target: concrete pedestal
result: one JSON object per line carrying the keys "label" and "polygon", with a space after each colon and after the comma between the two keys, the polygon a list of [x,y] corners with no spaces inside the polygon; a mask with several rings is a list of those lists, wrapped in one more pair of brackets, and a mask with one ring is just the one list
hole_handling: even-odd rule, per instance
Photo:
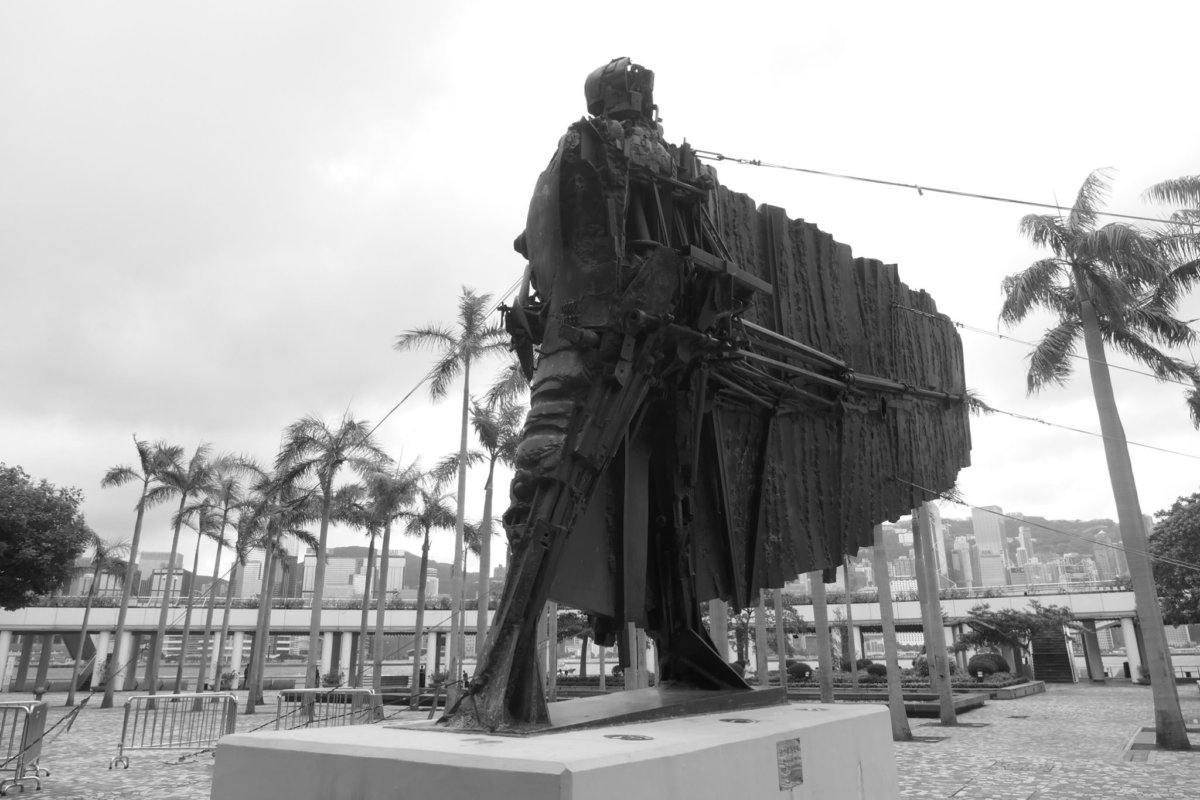
{"label": "concrete pedestal", "polygon": [[341,798],[404,800],[508,800],[714,800],[776,798],[837,798],[841,800],[888,800],[899,796],[888,712],[883,706],[834,706],[798,703],[788,705],[521,737],[455,733],[420,724],[408,726],[387,723],[339,728],[230,735],[217,746],[212,796],[216,800],[239,798],[294,800]]}

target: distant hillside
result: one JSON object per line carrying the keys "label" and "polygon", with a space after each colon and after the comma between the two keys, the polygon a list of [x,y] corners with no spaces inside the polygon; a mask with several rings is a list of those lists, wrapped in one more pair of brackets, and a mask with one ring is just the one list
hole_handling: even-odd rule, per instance
{"label": "distant hillside", "polygon": [[[1107,532],[1114,544],[1121,540],[1117,524],[1111,519],[1075,520],[1051,520],[1040,516],[1026,515],[1018,512],[1011,515],[1025,521],[1005,519],[1006,537],[1015,540],[1018,536],[1018,527],[1027,523],[1034,541],[1034,553],[1040,556],[1053,554],[1059,556],[1069,552],[1092,555],[1095,548],[1091,541],[1101,531]],[[973,534],[971,519],[944,519],[949,537]]]}

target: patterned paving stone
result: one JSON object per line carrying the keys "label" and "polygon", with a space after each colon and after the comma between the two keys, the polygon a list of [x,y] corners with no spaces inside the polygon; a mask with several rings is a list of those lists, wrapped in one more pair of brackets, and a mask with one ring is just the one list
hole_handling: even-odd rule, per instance
{"label": "patterned paving stone", "polygon": [[[898,743],[894,748],[902,797],[966,800],[1115,800],[1127,798],[1153,798],[1157,800],[1195,800],[1200,797],[1200,727],[1190,735],[1197,750],[1183,753],[1130,749],[1130,745],[1145,740],[1143,729],[1154,720],[1149,687],[1117,684],[1050,686],[1047,692],[1013,701],[994,701],[964,716],[964,722],[988,724],[981,726],[926,726],[913,719],[913,732],[939,738],[936,742]],[[209,797],[214,763],[212,752],[149,751],[132,753],[130,769],[108,770],[109,759],[116,754],[124,709],[100,709],[88,704],[69,731],[46,743],[41,764],[52,771],[40,794],[26,793],[28,797],[99,800],[151,798],[166,800],[203,800]],[[268,696],[268,703],[257,716],[238,716],[237,728],[241,733],[259,726],[273,727],[274,696]],[[1200,694],[1179,687],[1186,719],[1200,720]],[[51,702],[50,724],[65,714],[63,694],[46,696]],[[3,699],[27,699],[29,695],[5,695]],[[1144,760],[1127,760],[1130,754],[1145,756]]]}

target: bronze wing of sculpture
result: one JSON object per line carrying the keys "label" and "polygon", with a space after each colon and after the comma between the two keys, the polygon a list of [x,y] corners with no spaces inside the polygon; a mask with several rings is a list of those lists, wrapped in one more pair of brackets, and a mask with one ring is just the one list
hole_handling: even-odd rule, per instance
{"label": "bronze wing of sculpture", "polygon": [[548,713],[534,652],[538,614],[550,598],[589,612],[598,644],[618,644],[627,660],[626,624],[642,627],[657,645],[660,681],[715,690],[749,688],[709,642],[700,618],[700,602],[719,597],[739,608],[753,603],[760,589],[780,586],[804,572],[833,568],[870,541],[874,524],[898,518],[930,497],[920,488],[947,491],[969,459],[970,445],[960,339],[928,295],[905,287],[893,266],[859,257],[814,226],[722,187],[689,148],[664,141],[652,101],[653,73],[620,58],[588,77],[589,116],[571,126],[538,182],[518,248],[529,258],[529,290],[508,314],[507,325],[532,377],[530,413],[523,434],[505,522],[512,550],[503,596],[472,682],[443,722],[455,728],[520,731],[546,726]]}

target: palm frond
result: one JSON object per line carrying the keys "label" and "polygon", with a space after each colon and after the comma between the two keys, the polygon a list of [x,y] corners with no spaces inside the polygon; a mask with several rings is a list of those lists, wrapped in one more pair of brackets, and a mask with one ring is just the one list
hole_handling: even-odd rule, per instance
{"label": "palm frond", "polygon": [[1200,175],[1192,175],[1166,180],[1155,184],[1146,189],[1142,194],[1143,198],[1150,202],[1179,206],[1200,207]]}
{"label": "palm frond", "polygon": [[976,416],[983,416],[995,414],[995,409],[985,402],[979,392],[973,389],[967,388],[964,394],[966,404],[970,413]]}
{"label": "palm frond", "polygon": [[1063,262],[1056,258],[1047,258],[1036,262],[1021,272],[1007,276],[1003,279],[1001,288],[1005,297],[1000,314],[1000,320],[1011,326],[1021,321],[1036,307],[1040,306],[1061,311],[1062,298],[1059,282],[1066,274],[1066,267]]}
{"label": "palm frond", "polygon": [[1181,296],[1191,291],[1193,287],[1200,283],[1200,258],[1180,264],[1168,272],[1154,289],[1150,301],[1151,306],[1166,312],[1173,312]]}
{"label": "palm frond", "polygon": [[1108,197],[1110,192],[1110,181],[1113,170],[1109,168],[1100,168],[1089,174],[1078,191],[1072,210],[1068,215],[1066,225],[1068,230],[1078,232],[1089,230],[1093,228],[1098,217],[1099,208]]}
{"label": "palm frond", "polygon": [[1126,311],[1126,328],[1138,334],[1150,337],[1153,341],[1169,347],[1183,347],[1196,343],[1198,338],[1197,333],[1191,328],[1190,324],[1159,308],[1150,301],[1130,306]]}
{"label": "palm frond", "polygon": [[430,395],[432,399],[439,400],[447,396],[451,385],[464,371],[465,365],[461,357],[460,349],[456,348],[446,352],[434,365],[429,372],[430,388]]}
{"label": "palm frond", "polygon": [[1023,217],[1020,222],[1018,228],[1021,235],[1028,239],[1036,246],[1048,248],[1057,255],[1061,256],[1065,237],[1062,220],[1057,216],[1029,214]]}
{"label": "palm frond", "polygon": [[1158,256],[1158,248],[1153,240],[1134,227],[1125,223],[1112,223],[1098,229],[1085,232],[1073,239],[1072,248],[1075,258],[1083,261],[1098,262],[1108,267],[1136,288],[1158,284],[1166,270]]}
{"label": "palm frond", "polygon": [[453,348],[457,341],[453,330],[444,326],[432,325],[407,331],[397,336],[392,349],[403,352],[409,350],[432,349],[442,349]]}
{"label": "palm frond", "polygon": [[1185,392],[1185,402],[1188,408],[1190,418],[1194,427],[1200,430],[1200,379],[1193,379],[1197,382],[1195,388],[1189,389]]}
{"label": "palm frond", "polygon": [[1101,334],[1106,342],[1150,369],[1160,379],[1192,379],[1195,374],[1195,366],[1164,353],[1143,338],[1127,329],[1116,330],[1102,327]]}
{"label": "palm frond", "polygon": [[484,396],[484,403],[489,406],[496,406],[507,402],[511,402],[524,395],[529,389],[529,382],[526,378],[516,357],[512,356]]}
{"label": "palm frond", "polygon": [[1027,390],[1030,395],[1051,384],[1063,385],[1073,372],[1073,357],[1078,339],[1082,331],[1082,325],[1078,320],[1072,319],[1063,321],[1053,328],[1047,330],[1038,344],[1028,357]]}
{"label": "palm frond", "polygon": [[136,471],[131,466],[125,465],[118,465],[109,469],[102,478],[101,483],[101,488],[108,488],[121,486],[134,480],[142,480],[142,475]]}

